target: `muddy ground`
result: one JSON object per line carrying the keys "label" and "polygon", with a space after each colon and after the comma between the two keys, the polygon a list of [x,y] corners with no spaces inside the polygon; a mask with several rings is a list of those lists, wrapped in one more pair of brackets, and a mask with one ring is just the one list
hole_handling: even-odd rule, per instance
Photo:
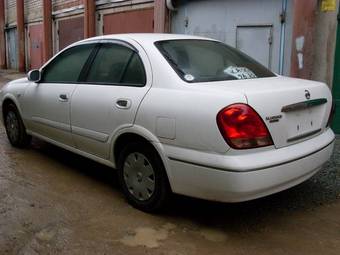
{"label": "muddy ground", "polygon": [[[76,155],[35,139],[29,148],[21,150],[13,148],[8,143],[3,126],[0,123],[0,254],[168,254],[172,255],[193,254],[298,254],[340,254],[340,139],[337,138],[335,152],[331,160],[320,173],[308,181],[294,188],[266,198],[239,204],[225,204],[209,202],[177,196],[167,211],[160,215],[150,215],[134,209],[127,204],[120,191],[116,176],[113,170]],[[19,75],[0,71],[0,87],[5,82]]]}

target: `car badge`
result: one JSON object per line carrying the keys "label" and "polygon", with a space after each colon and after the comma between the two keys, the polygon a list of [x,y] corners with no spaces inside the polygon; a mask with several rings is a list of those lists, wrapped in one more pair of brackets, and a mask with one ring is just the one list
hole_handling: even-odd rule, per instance
{"label": "car badge", "polygon": [[311,96],[309,91],[307,90],[305,90],[305,96],[307,100],[309,100]]}
{"label": "car badge", "polygon": [[277,115],[273,116],[270,116],[266,117],[266,121],[269,121],[270,123],[279,122],[279,121],[282,117],[282,115]]}

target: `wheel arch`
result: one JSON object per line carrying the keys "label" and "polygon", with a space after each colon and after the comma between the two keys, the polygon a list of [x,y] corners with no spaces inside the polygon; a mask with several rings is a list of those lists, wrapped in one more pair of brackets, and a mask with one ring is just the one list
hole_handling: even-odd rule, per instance
{"label": "wheel arch", "polygon": [[5,113],[8,108],[7,107],[11,104],[15,105],[15,106],[19,112],[20,115],[22,116],[21,110],[15,97],[11,95],[6,95],[3,100],[2,102],[1,109],[2,107],[1,111],[1,115],[4,121],[5,115]]}
{"label": "wheel arch", "polygon": [[151,146],[159,156],[161,160],[166,171],[167,176],[171,187],[172,187],[172,175],[170,170],[162,143],[158,139],[158,138],[149,131],[142,127],[134,126],[122,130],[117,134],[113,140],[112,147],[111,145],[112,151],[112,161],[117,168],[117,163],[119,154],[124,147],[128,142],[137,141],[145,142]]}

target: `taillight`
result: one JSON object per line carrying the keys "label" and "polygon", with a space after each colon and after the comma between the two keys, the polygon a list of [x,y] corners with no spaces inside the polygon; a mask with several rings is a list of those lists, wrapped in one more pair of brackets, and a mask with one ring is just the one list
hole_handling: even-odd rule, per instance
{"label": "taillight", "polygon": [[334,101],[332,104],[332,106],[329,117],[327,123],[327,127],[328,127],[332,124],[333,118],[335,114],[336,106]]}
{"label": "taillight", "polygon": [[238,103],[239,104],[234,104],[222,109],[217,116],[217,123],[220,131],[222,135],[225,140],[232,148],[239,149],[245,149],[261,147],[266,146],[273,145],[272,139],[268,130],[265,124],[261,118],[254,109],[252,109],[249,105]]}

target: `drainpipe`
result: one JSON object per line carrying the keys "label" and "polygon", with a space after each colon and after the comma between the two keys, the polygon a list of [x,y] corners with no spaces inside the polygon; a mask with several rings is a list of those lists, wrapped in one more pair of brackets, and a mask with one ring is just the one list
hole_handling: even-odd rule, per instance
{"label": "drainpipe", "polygon": [[48,61],[52,56],[52,4],[50,0],[43,0],[43,59],[44,63]]}
{"label": "drainpipe", "polygon": [[156,0],[154,3],[154,32],[157,33],[162,33],[169,32],[168,21],[169,23],[169,12],[166,5],[166,0]]}
{"label": "drainpipe", "polygon": [[96,5],[94,0],[84,0],[84,38],[87,38],[95,36],[95,17]]}
{"label": "drainpipe", "polygon": [[5,29],[4,31],[5,25],[5,13],[4,0],[0,0],[0,69],[5,69],[6,67],[6,59],[5,42]]}
{"label": "drainpipe", "polygon": [[25,42],[24,13],[24,0],[17,0],[16,3],[17,24],[18,52],[18,68],[19,72],[25,72]]}
{"label": "drainpipe", "polygon": [[284,69],[284,59],[285,41],[285,36],[286,24],[286,20],[287,4],[288,0],[282,0],[282,12],[280,16],[281,18],[281,25],[280,40],[280,44],[279,63],[279,74],[282,75],[283,75]]}
{"label": "drainpipe", "polygon": [[173,1],[174,0],[166,0],[166,4],[168,9],[171,11],[176,11],[177,9],[174,4]]}

